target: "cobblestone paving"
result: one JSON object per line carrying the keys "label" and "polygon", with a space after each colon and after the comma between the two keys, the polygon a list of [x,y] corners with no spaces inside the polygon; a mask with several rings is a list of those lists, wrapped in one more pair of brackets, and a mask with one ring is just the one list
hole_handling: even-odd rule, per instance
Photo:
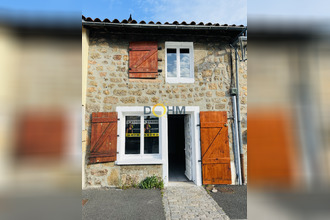
{"label": "cobblestone paving", "polygon": [[167,220],[186,219],[210,219],[225,220],[229,220],[229,218],[222,209],[213,199],[202,187],[194,185],[185,185],[183,186],[169,186],[164,189],[163,200],[166,218]]}

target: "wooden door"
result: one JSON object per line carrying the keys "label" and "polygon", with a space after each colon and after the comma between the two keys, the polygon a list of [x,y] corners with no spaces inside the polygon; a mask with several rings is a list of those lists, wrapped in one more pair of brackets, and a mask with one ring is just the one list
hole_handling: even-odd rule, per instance
{"label": "wooden door", "polygon": [[227,112],[223,111],[212,112],[210,111],[206,111],[204,112],[200,112],[201,143],[202,165],[203,184],[231,184],[231,171],[230,158],[228,137],[227,116]]}

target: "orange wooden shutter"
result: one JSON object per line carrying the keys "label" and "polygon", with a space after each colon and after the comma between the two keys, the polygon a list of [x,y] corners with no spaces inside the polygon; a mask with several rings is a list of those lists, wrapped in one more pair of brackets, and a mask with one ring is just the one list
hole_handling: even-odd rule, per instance
{"label": "orange wooden shutter", "polygon": [[226,126],[227,120],[227,112],[223,111],[214,112],[208,111],[200,112],[201,143],[202,159],[203,184],[231,184],[231,171],[230,158],[228,136],[228,127]]}
{"label": "orange wooden shutter", "polygon": [[92,123],[91,144],[89,161],[90,165],[92,163],[111,162],[116,160],[117,144],[117,112],[98,112],[96,113],[92,113]]}
{"label": "orange wooden shutter", "polygon": [[142,42],[131,42],[129,46],[129,78],[157,78],[158,72],[158,53],[157,42],[152,41],[148,42],[140,41]]}
{"label": "orange wooden shutter", "polygon": [[294,187],[296,176],[299,172],[298,153],[296,149],[296,144],[294,140],[295,135],[293,125],[293,119],[289,112],[279,108],[274,108],[270,109],[249,109],[248,118],[248,127],[249,129],[248,144],[250,146],[248,154],[248,174],[249,184],[254,187]]}

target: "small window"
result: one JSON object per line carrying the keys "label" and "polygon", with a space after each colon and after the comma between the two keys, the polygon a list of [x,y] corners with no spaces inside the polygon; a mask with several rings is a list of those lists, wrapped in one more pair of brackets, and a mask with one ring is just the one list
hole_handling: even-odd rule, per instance
{"label": "small window", "polygon": [[193,42],[165,42],[166,54],[166,82],[171,83],[194,83],[194,73],[193,50]]}

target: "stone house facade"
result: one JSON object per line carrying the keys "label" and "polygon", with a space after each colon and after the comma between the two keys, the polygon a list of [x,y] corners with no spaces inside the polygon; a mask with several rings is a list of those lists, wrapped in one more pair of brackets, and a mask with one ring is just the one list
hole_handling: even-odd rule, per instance
{"label": "stone house facade", "polygon": [[[229,46],[246,27],[242,26],[201,25],[172,24],[172,26],[164,24],[149,24],[124,21],[120,22],[87,18],[83,17],[83,31],[86,40],[85,51],[86,66],[82,68],[85,73],[85,102],[83,106],[85,112],[84,116],[85,140],[83,148],[83,187],[114,187],[137,184],[145,178],[154,175],[164,178],[165,184],[171,181],[171,168],[170,159],[172,150],[177,155],[177,150],[170,147],[173,142],[177,149],[181,140],[185,151],[183,157],[186,177],[198,185],[204,184],[202,161],[201,142],[200,112],[221,112],[227,116],[224,125],[228,131],[224,136],[228,144],[229,165],[229,179],[225,184],[237,184],[235,151],[233,141],[233,106],[230,89],[235,87],[235,51]],[[93,143],[93,117],[100,113],[115,113],[118,118],[116,122],[115,159],[91,163],[91,150]],[[138,74],[132,73],[133,52],[140,46],[149,45],[144,42],[152,42],[157,49],[151,56],[156,56],[158,71],[144,77]],[[238,62],[241,122],[243,138],[244,172],[246,183],[247,151],[246,135],[247,131],[247,62]],[[185,134],[177,137],[170,130],[175,130]],[[147,131],[149,127],[153,130],[148,137]],[[141,138],[143,129],[145,138]],[[151,114],[158,116],[165,115],[158,118]],[[173,73],[177,78],[172,78]],[[147,117],[146,110],[150,113]],[[169,135],[174,135],[170,140]],[[135,147],[140,144],[141,148]]]}

